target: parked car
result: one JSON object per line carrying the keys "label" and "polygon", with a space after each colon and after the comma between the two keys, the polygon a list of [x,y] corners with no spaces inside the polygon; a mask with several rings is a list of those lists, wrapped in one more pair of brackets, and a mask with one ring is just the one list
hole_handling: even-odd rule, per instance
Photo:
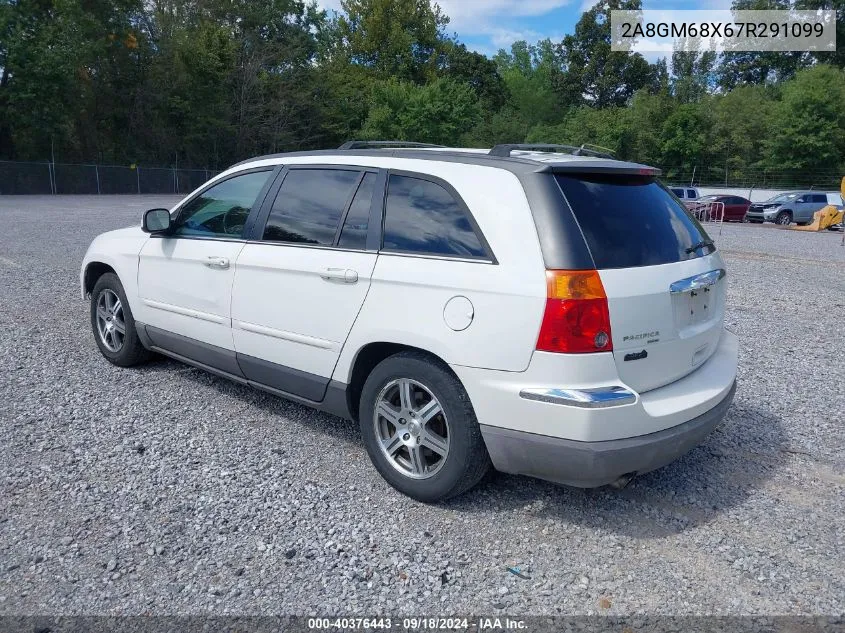
{"label": "parked car", "polygon": [[[723,221],[743,222],[747,212],[751,204],[751,201],[740,196],[728,195],[705,195],[694,201],[685,203],[688,209],[697,216],[705,216],[701,219],[709,220],[716,219],[715,215],[723,213]],[[719,206],[712,203],[721,203]]]}
{"label": "parked car", "polygon": [[800,225],[806,225],[813,221],[813,213],[828,205],[828,196],[824,193],[809,191],[795,191],[777,195],[761,203],[752,203],[746,216],[747,221],[755,223],[762,223],[768,221],[781,225],[788,225],[794,222]]}
{"label": "parked car", "polygon": [[684,202],[699,199],[699,194],[697,188],[680,186],[669,186],[672,193]]}
{"label": "parked car", "polygon": [[668,464],[699,443],[724,416],[735,392],[738,338],[723,326],[726,296],[725,263],[706,232],[656,178],[659,170],[593,155],[569,155],[564,147],[505,145],[489,151],[441,148],[372,149],[364,142],[345,149],[262,156],[231,167],[169,209],[150,209],[139,226],[108,232],[95,238],[81,263],[81,295],[90,299],[90,321],[97,347],[108,361],[124,368],[144,362],[154,351],[240,383],[357,421],[373,465],[392,486],[418,500],[433,501],[459,494],[477,484],[490,467],[581,487],[625,484],[634,476]]}

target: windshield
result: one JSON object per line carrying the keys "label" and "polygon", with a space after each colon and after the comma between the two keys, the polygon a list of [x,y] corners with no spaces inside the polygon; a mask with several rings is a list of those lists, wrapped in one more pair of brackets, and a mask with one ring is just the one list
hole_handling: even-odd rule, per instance
{"label": "windshield", "polygon": [[704,230],[670,192],[650,176],[591,174],[567,175],[559,174],[555,177],[583,232],[597,269],[624,268],[658,265],[691,259],[709,254],[715,247],[703,245],[711,241]]}

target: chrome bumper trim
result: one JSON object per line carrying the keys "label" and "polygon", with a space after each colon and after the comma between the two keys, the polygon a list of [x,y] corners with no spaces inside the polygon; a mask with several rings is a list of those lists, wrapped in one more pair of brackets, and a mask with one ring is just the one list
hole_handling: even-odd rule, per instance
{"label": "chrome bumper trim", "polygon": [[520,391],[520,398],[554,404],[586,408],[603,408],[626,405],[635,403],[638,395],[624,387],[618,385],[598,388],[580,389],[540,388],[524,389]]}

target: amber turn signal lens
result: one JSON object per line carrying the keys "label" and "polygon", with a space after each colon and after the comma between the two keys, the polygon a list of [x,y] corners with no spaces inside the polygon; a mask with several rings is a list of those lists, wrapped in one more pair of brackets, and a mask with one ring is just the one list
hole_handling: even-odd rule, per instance
{"label": "amber turn signal lens", "polygon": [[547,286],[547,299],[592,299],[607,298],[598,272],[594,270],[586,271],[547,270],[546,274]]}

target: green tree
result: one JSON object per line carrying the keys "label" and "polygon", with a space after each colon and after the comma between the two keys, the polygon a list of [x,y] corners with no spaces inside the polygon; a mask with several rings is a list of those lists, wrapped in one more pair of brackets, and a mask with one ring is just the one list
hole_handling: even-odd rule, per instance
{"label": "green tree", "polygon": [[508,94],[505,83],[498,71],[496,63],[479,53],[468,50],[465,45],[457,42],[449,42],[444,54],[444,67],[440,70],[439,75],[469,84],[481,101],[488,109],[497,110],[505,104]]}
{"label": "green tree", "polygon": [[811,173],[818,169],[845,168],[845,71],[827,65],[819,65],[799,72],[794,79],[783,84],[782,99],[773,110],[772,133],[768,146],[767,165],[773,169],[791,169]]}
{"label": "green tree", "polygon": [[574,34],[565,36],[560,46],[560,56],[563,70],[556,75],[556,90],[565,104],[588,104],[598,108],[625,105],[638,89],[654,84],[654,68],[639,54],[611,50],[610,11],[615,10],[641,10],[641,0],[602,0],[583,14],[576,25]]}
{"label": "green tree", "polygon": [[[793,76],[800,69],[812,63],[812,56],[802,51],[782,52],[736,51],[728,50],[722,54],[718,74],[718,83],[722,89],[729,90],[739,85],[766,84],[785,80]],[[791,0],[733,0],[732,10],[789,10],[792,6]]]}
{"label": "green tree", "polygon": [[708,161],[709,122],[704,108],[699,104],[682,104],[677,106],[664,122],[661,130],[663,159],[661,165],[671,168],[680,168],[690,171],[693,167]]}
{"label": "green tree", "polygon": [[663,141],[662,133],[663,125],[678,103],[665,90],[653,95],[643,88],[635,94],[629,106],[619,114],[623,121],[624,129],[621,135],[617,149],[618,157],[651,165],[661,165],[663,161],[662,145]]}
{"label": "green tree", "polygon": [[527,142],[548,143],[555,143],[578,146],[586,143],[600,146],[618,152],[626,128],[625,109],[620,107],[610,107],[601,109],[583,106],[571,111],[564,121],[558,125],[539,124],[530,130],[527,136]]}
{"label": "green tree", "polygon": [[845,47],[842,42],[845,42],[845,0],[796,0],[794,4],[794,8],[800,10],[835,10],[836,22],[835,26],[837,46],[835,52],[830,52],[812,53],[810,56],[818,62],[827,63],[841,68],[845,68]]}
{"label": "green tree", "polygon": [[526,129],[540,123],[551,123],[561,119],[563,112],[559,98],[554,89],[554,78],[558,63],[555,47],[550,40],[543,40],[535,46],[523,41],[517,41],[512,45],[510,53],[501,49],[494,58],[507,90],[510,119],[514,116],[521,118]]}
{"label": "green tree", "polygon": [[351,62],[375,69],[380,79],[389,77],[421,83],[436,76],[447,47],[444,29],[449,20],[442,12],[439,6],[426,0],[342,0],[343,14],[338,17],[338,46]]}
{"label": "green tree", "polygon": [[671,64],[672,74],[671,81],[672,91],[676,99],[683,104],[698,101],[711,91],[715,83],[714,71],[717,60],[717,54],[712,51],[700,52],[696,51],[676,50],[672,56]]}
{"label": "green tree", "polygon": [[709,96],[706,106],[711,113],[712,132],[711,151],[714,163],[722,169],[727,169],[729,178],[731,173],[743,172],[749,168],[758,167],[765,156],[766,148],[765,143],[773,131],[773,111],[776,104],[772,90],[763,86],[740,86],[723,95]]}
{"label": "green tree", "polygon": [[103,155],[114,138],[114,129],[125,130],[128,126],[132,87],[138,79],[137,62],[143,44],[133,26],[142,7],[134,0],[117,0],[107,3],[83,3],[78,0],[22,0],[4,4],[0,13],[2,76],[0,80],[0,128],[6,128],[0,135],[0,150],[5,155],[43,158],[51,155],[52,147],[63,161]]}
{"label": "green tree", "polygon": [[374,86],[370,110],[361,133],[366,138],[382,140],[411,140],[448,145],[452,145],[479,122],[481,114],[477,96],[468,85],[446,78],[438,78],[428,84],[421,86],[393,79],[382,81]]}

